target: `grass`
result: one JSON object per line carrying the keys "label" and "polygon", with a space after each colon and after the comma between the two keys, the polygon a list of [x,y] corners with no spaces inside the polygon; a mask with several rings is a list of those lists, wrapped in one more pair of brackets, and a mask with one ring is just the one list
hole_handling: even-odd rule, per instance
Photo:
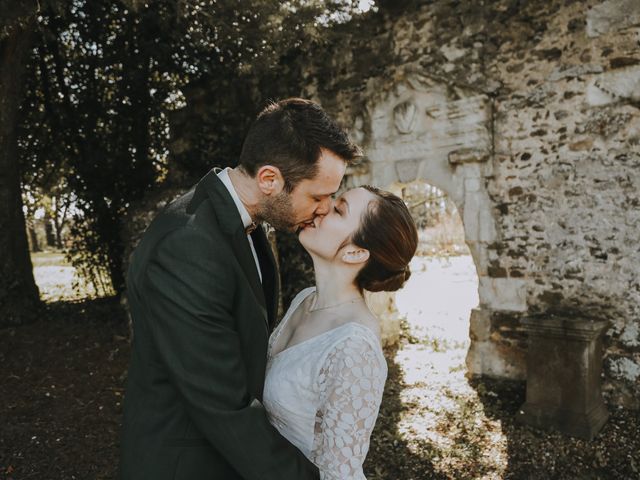
{"label": "grass", "polygon": [[100,296],[96,292],[95,288],[89,283],[84,281],[77,273],[73,266],[67,262],[64,253],[57,251],[31,253],[31,258],[34,269],[34,274],[36,282],[40,290],[42,300],[46,302],[59,301],[78,301],[90,298],[96,298]]}

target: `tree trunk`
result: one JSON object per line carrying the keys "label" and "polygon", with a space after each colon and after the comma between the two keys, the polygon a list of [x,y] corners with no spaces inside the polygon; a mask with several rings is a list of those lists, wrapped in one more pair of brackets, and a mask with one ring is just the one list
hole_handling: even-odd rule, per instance
{"label": "tree trunk", "polygon": [[0,325],[19,324],[34,318],[40,303],[38,289],[35,283],[28,245],[21,193],[19,166],[17,154],[17,126],[19,119],[19,106],[22,99],[22,76],[29,52],[32,34],[32,27],[28,26],[23,29],[16,29],[7,36],[0,39]]}
{"label": "tree trunk", "polygon": [[53,221],[50,214],[46,211],[43,218],[45,230],[46,246],[53,249],[56,245],[56,241],[54,232],[54,228]]}
{"label": "tree trunk", "polygon": [[62,231],[63,225],[58,223],[59,222],[54,222],[55,238],[55,244],[57,248],[61,250],[63,249],[62,236]]}
{"label": "tree trunk", "polygon": [[[64,227],[66,223],[67,214],[69,206],[63,199],[61,201],[62,195],[55,199],[55,206],[56,204],[54,221],[53,221],[55,233],[56,245],[58,249],[63,249],[62,234]],[[63,206],[59,205],[62,201]]]}
{"label": "tree trunk", "polygon": [[33,252],[40,252],[41,250],[36,230],[33,226],[29,226],[28,229],[30,240],[30,250]]}

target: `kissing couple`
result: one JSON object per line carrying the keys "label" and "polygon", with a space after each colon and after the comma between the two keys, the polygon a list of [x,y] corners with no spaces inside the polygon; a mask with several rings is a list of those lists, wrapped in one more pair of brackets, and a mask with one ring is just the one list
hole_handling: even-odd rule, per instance
{"label": "kissing couple", "polygon": [[[348,164],[362,154],[345,133],[315,102],[293,97],[267,106],[257,117],[246,136],[237,167],[210,171],[187,193],[169,204],[151,223],[131,257],[127,278],[127,291],[133,327],[132,351],[125,396],[119,479],[127,480],[250,480],[365,479],[362,468],[382,398],[387,369],[381,346],[379,321],[364,303],[363,291],[397,291],[411,274],[408,265],[416,250],[418,239],[416,227],[404,202],[395,195],[369,186],[351,189],[335,198]],[[277,230],[298,232],[299,241],[312,258],[316,285],[298,293],[275,330],[279,287],[278,272],[271,248],[261,224],[265,221]]]}

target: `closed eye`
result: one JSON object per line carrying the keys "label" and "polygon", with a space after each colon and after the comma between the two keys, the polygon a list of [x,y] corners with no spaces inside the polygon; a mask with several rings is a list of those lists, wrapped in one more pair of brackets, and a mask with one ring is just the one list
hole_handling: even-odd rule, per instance
{"label": "closed eye", "polygon": [[336,208],[338,207],[334,207],[334,211],[340,215],[341,215],[341,212]]}

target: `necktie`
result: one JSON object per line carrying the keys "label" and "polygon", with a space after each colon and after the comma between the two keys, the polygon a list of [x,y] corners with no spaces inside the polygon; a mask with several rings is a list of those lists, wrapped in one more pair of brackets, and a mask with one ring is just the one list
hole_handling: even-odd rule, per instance
{"label": "necktie", "polygon": [[257,227],[257,226],[256,222],[252,222],[250,225],[245,228],[245,232],[247,235],[251,235],[255,230]]}
{"label": "necktie", "polygon": [[257,255],[263,278],[262,285],[266,303],[270,324],[274,321],[275,313],[272,302],[274,301],[275,289],[274,280],[274,270],[266,250],[267,249],[271,248],[264,233],[260,228],[251,235]]}

